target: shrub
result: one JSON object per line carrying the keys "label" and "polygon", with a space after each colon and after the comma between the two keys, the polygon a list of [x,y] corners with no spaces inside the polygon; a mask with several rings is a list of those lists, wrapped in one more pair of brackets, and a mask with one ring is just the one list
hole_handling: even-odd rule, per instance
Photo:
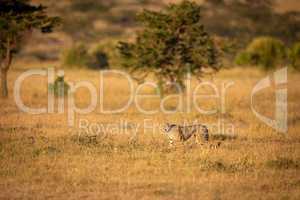
{"label": "shrub", "polygon": [[85,45],[81,44],[77,44],[72,47],[68,49],[65,49],[62,55],[62,65],[66,67],[83,67],[87,66],[89,59],[89,57],[87,49]]}
{"label": "shrub", "polygon": [[109,60],[108,56],[106,52],[104,52],[103,48],[101,46],[97,46],[91,53],[89,57],[88,66],[89,68],[94,69],[104,69],[109,68]]}
{"label": "shrub", "polygon": [[65,67],[71,67],[69,68],[75,67],[84,68],[82,67],[87,67],[91,69],[104,69],[109,67],[109,57],[102,45],[98,45],[95,49],[90,52],[89,52],[87,47],[82,44],[78,44],[68,49],[65,49],[62,55],[62,65]]}
{"label": "shrub", "polygon": [[299,42],[295,44],[294,45],[291,49],[289,53],[289,59],[292,66],[293,67],[298,70],[300,70],[300,42]]}
{"label": "shrub", "polygon": [[109,66],[117,68],[121,66],[121,62],[119,56],[120,58],[119,53],[117,48],[116,48],[118,44],[118,40],[110,38],[111,39],[104,39],[102,40],[97,44],[92,52],[95,51],[99,51],[97,50],[104,52],[106,55],[108,60]]}
{"label": "shrub", "polygon": [[248,46],[244,52],[240,54],[236,57],[236,64],[239,65],[257,65],[262,67],[266,70],[268,70],[274,68],[278,65],[283,64],[286,58],[286,49],[282,41],[279,40],[271,37],[261,37],[254,39]]}
{"label": "shrub", "polygon": [[64,97],[65,94],[66,96],[68,92],[70,87],[64,80],[64,76],[58,76],[55,81],[54,83],[49,85],[49,90],[54,92],[54,95],[57,97]]}
{"label": "shrub", "polygon": [[245,51],[243,51],[239,53],[236,57],[234,63],[235,61],[235,64],[240,66],[245,65],[250,65],[251,63],[251,54]]}

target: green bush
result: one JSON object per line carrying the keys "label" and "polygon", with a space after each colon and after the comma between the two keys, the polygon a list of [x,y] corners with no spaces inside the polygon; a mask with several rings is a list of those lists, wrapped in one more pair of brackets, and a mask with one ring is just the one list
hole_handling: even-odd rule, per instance
{"label": "green bush", "polygon": [[74,67],[82,68],[86,67],[92,69],[104,69],[109,68],[109,57],[110,57],[103,45],[97,45],[92,51],[88,51],[88,49],[85,45],[81,44],[78,44],[74,45],[70,48],[64,50],[61,57],[62,61],[62,65],[65,67],[73,68]]}
{"label": "green bush", "polygon": [[298,70],[300,70],[300,42],[297,42],[291,49],[289,53],[289,59],[292,66],[293,67]]}
{"label": "green bush", "polygon": [[262,67],[266,70],[272,69],[281,64],[284,64],[285,60],[287,56],[285,45],[284,46],[283,42],[275,38],[269,37],[260,37],[255,39],[254,39],[248,46],[244,52],[240,54],[236,57],[236,64],[239,65],[257,65]]}
{"label": "green bush", "polygon": [[118,44],[118,40],[114,39],[103,39],[97,44],[94,51],[100,50],[99,51],[105,52],[106,55],[109,63],[109,66],[116,68],[120,67],[121,65],[120,56],[117,48],[116,48]]}
{"label": "green bush", "polygon": [[109,68],[109,59],[107,53],[103,50],[102,46],[98,45],[90,54],[89,56],[88,67],[92,69],[105,69]]}
{"label": "green bush", "polygon": [[59,97],[65,97],[63,96],[67,95],[68,91],[69,91],[70,87],[64,80],[64,76],[58,76],[55,81],[54,83],[49,85],[49,90],[52,92],[54,92],[54,96]]}
{"label": "green bush", "polygon": [[69,48],[64,50],[62,56],[62,65],[66,67],[83,67],[87,66],[89,59],[89,57],[87,49],[85,45],[81,44],[77,44]]}
{"label": "green bush", "polygon": [[236,56],[235,61],[234,61],[236,65],[243,66],[252,64],[251,63],[251,54],[245,51],[244,51],[242,52],[241,52]]}

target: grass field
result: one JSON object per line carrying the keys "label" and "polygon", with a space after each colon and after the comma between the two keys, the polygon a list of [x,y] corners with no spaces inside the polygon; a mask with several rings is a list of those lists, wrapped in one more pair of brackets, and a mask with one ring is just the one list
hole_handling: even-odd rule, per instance
{"label": "grass field", "polygon": [[[74,127],[69,127],[67,112],[50,114],[32,115],[21,112],[14,102],[13,89],[14,81],[27,67],[16,63],[9,74],[10,99],[6,100],[0,99],[0,199],[217,199],[300,199],[300,102],[300,74],[288,72],[288,123],[289,129],[287,134],[280,134],[257,119],[251,109],[250,101],[251,91],[257,82],[271,73],[267,73],[254,69],[232,69],[220,71],[212,81],[219,89],[223,83],[233,81],[233,85],[227,91],[225,112],[212,115],[201,115],[193,108],[190,113],[178,112],[169,115],[161,112],[151,115],[144,115],[133,105],[121,114],[105,114],[97,112],[100,103],[95,111],[86,115],[76,115]],[[145,121],[161,125],[169,122],[180,123],[197,121],[210,124],[218,123],[221,118],[225,125],[232,124],[235,132],[228,133],[226,128],[222,132],[210,128],[211,138],[209,143],[202,146],[189,143],[170,148],[166,136],[158,129],[145,129]],[[47,106],[47,78],[37,76],[26,79],[22,86],[22,99],[26,105],[33,107]],[[105,76],[104,108],[116,108],[126,101],[129,95],[125,80],[117,76]],[[265,115],[272,117],[274,113],[275,99],[274,86],[255,96],[255,108]],[[99,72],[86,70],[64,71],[67,81],[89,80],[97,86],[98,92],[100,85]],[[81,119],[104,125],[119,124],[115,131],[102,131],[97,135],[82,133],[78,126]],[[76,92],[75,97],[77,106],[84,107],[89,104],[90,95],[84,88]],[[141,106],[145,109],[159,108],[159,98],[141,100]],[[220,101],[202,101],[198,103],[205,109],[218,108]],[[166,102],[166,108],[173,111],[176,107],[176,98]],[[210,144],[222,141],[218,149],[210,148]],[[144,88],[143,93],[152,94],[154,89]],[[37,64],[36,68],[47,67],[47,64]],[[199,92],[211,93],[208,87]],[[135,130],[137,126],[137,135],[133,137]],[[194,87],[197,82],[193,80]],[[124,124],[122,120],[129,123]],[[122,132],[126,129],[127,133]]]}

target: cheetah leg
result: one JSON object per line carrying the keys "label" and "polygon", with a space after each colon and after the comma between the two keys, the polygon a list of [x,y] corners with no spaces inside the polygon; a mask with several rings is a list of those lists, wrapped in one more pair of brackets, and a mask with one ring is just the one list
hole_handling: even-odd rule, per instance
{"label": "cheetah leg", "polygon": [[173,147],[174,145],[174,141],[171,139],[169,139],[169,147]]}
{"label": "cheetah leg", "polygon": [[200,144],[199,137],[198,138],[197,134],[194,135],[195,139],[195,143],[197,144]]}

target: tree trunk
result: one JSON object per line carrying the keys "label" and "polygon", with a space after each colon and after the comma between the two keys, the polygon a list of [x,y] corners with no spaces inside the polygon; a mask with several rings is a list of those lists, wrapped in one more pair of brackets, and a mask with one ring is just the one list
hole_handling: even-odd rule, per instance
{"label": "tree trunk", "polygon": [[0,74],[1,78],[1,97],[6,98],[8,97],[8,93],[7,78],[7,74],[8,70],[4,69],[1,69],[1,76]]}
{"label": "tree trunk", "polygon": [[0,70],[1,86],[0,90],[1,88],[0,94],[1,92],[1,97],[6,98],[8,97],[8,92],[7,79],[7,75],[9,68],[11,64],[12,59],[11,46],[11,40],[9,37],[7,40],[6,51],[6,53],[4,57],[0,60],[0,66],[1,72]]}

